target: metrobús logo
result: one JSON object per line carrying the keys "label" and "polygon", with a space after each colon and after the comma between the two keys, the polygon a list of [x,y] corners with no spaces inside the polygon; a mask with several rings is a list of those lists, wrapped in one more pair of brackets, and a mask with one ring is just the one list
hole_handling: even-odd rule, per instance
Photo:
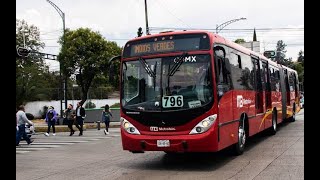
{"label": "metrob\u00fas logo", "polygon": [[150,131],[158,131],[158,127],[155,127],[151,126],[150,129]]}
{"label": "metrob\u00fas logo", "polygon": [[151,126],[150,129],[150,131],[174,131],[177,130],[173,127],[159,127]]}

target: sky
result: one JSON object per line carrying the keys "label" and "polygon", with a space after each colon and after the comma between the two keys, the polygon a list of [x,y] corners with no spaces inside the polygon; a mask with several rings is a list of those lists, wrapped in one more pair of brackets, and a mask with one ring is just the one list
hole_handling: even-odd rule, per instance
{"label": "sky", "polygon": [[[247,41],[252,41],[253,33],[252,29],[256,27],[257,40],[260,41],[260,49],[262,53],[265,50],[274,50],[278,40],[283,40],[287,47],[286,57],[291,57],[296,60],[300,50],[304,50],[304,0],[270,0],[266,1],[254,0],[225,0],[221,1],[209,0],[147,0],[148,16],[148,22],[151,34],[157,33],[161,31],[176,29],[207,29],[215,33],[216,26],[228,21],[244,17],[247,20],[242,20],[229,24],[218,33],[227,39],[232,40],[242,38]],[[128,40],[137,37],[137,28],[142,27],[144,34],[146,27],[144,6],[144,0],[50,0],[55,4],[65,13],[65,21],[66,27],[74,30],[81,27],[87,27],[102,34],[105,39],[111,41],[115,41],[119,46],[123,46]],[[52,54],[58,54],[60,50],[60,46],[57,42],[62,33],[63,28],[62,19],[52,5],[45,0],[16,0],[16,19],[25,20],[28,24],[37,26],[40,30],[40,40],[45,43],[45,47],[41,52]],[[58,70],[59,66],[57,62],[49,61],[49,70]]]}

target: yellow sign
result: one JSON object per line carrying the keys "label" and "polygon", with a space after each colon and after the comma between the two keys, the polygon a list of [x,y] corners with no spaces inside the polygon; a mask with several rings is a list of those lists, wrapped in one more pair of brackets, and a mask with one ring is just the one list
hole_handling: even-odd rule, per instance
{"label": "yellow sign", "polygon": [[174,50],[174,41],[167,41],[163,42],[159,42],[144,44],[135,45],[133,48],[134,48],[134,53],[136,54],[143,53],[158,52],[162,52],[167,51]]}

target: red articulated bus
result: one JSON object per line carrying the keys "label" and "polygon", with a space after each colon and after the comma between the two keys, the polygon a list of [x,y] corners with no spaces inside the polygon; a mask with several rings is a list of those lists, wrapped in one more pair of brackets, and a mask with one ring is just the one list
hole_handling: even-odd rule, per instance
{"label": "red articulated bus", "polygon": [[123,149],[135,153],[150,151],[179,152],[213,152],[221,150],[232,145],[237,155],[243,153],[247,138],[266,129],[272,134],[276,134],[278,124],[287,119],[295,122],[295,114],[300,110],[299,101],[299,83],[296,71],[272,61],[261,55],[213,33],[204,31],[182,31],[180,32],[166,32],[132,39],[125,44],[122,55],[117,57],[121,60],[121,96],[121,120],[121,134]]}

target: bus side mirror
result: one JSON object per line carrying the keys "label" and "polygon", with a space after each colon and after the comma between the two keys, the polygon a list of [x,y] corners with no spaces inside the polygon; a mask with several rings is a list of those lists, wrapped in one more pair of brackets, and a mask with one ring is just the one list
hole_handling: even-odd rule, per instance
{"label": "bus side mirror", "polygon": [[110,64],[109,72],[108,76],[109,78],[109,82],[113,82],[114,80],[114,76],[115,72],[114,74],[115,68],[114,64]]}
{"label": "bus side mirror", "polygon": [[114,56],[109,59],[109,64],[113,62],[115,60],[120,60],[121,59],[121,55],[117,55],[119,56]]}
{"label": "bus side mirror", "polygon": [[109,59],[109,66],[110,64],[109,68],[110,66],[108,77],[109,75],[109,82],[115,81],[114,80],[114,76],[115,66],[113,62],[115,60],[119,60],[121,59],[121,55],[117,55],[119,56],[113,56],[113,57]]}

